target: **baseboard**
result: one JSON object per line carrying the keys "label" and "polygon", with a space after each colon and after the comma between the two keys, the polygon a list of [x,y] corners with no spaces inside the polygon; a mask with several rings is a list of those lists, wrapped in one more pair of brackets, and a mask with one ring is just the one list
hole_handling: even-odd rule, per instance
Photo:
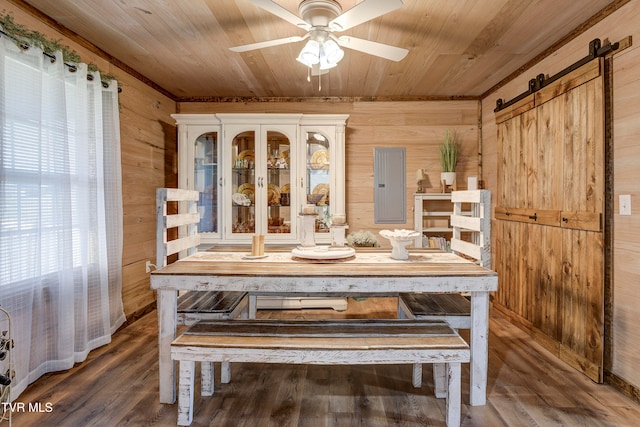
{"label": "baseboard", "polygon": [[128,316],[127,317],[125,322],[117,329],[115,333],[117,333],[152,311],[156,310],[157,306],[155,300],[147,305],[137,310]]}
{"label": "baseboard", "polygon": [[610,372],[605,371],[604,376],[604,382],[622,393],[636,402],[640,404],[640,388],[637,387],[629,383],[625,380]]}

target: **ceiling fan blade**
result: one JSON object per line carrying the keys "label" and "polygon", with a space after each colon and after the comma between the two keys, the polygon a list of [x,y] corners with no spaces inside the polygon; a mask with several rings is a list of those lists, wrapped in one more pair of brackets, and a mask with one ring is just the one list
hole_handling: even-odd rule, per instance
{"label": "ceiling fan blade", "polygon": [[311,26],[298,16],[274,2],[270,0],[250,0],[253,4],[279,17],[284,20],[289,22],[305,30],[310,30]]}
{"label": "ceiling fan blade", "polygon": [[232,51],[237,52],[245,52],[253,50],[285,44],[290,43],[301,41],[307,38],[308,36],[293,36],[289,37],[260,42],[249,44],[232,47],[228,48]]}
{"label": "ceiling fan blade", "polygon": [[344,31],[397,9],[403,6],[402,0],[365,0],[363,1],[334,19],[329,24],[329,28],[335,31]]}
{"label": "ceiling fan blade", "polygon": [[368,40],[347,36],[342,36],[337,39],[340,46],[376,56],[398,62],[405,58],[409,51],[407,49],[380,43]]}

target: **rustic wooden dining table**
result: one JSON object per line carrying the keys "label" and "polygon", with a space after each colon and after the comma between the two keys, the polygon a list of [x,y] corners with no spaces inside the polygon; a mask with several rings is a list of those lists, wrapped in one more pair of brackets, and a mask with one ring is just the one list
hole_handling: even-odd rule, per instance
{"label": "rustic wooden dining table", "polygon": [[176,398],[175,381],[175,365],[170,356],[170,345],[176,335],[177,292],[181,290],[222,291],[245,291],[251,294],[287,296],[356,296],[360,297],[395,296],[403,292],[464,292],[470,294],[472,325],[470,332],[470,406],[484,405],[486,401],[488,358],[489,293],[498,290],[498,274],[454,254],[439,251],[411,249],[407,260],[392,260],[389,251],[357,250],[355,256],[345,259],[312,260],[296,258],[288,251],[267,251],[264,258],[251,259],[246,252],[232,251],[203,251],[187,257],[151,273],[151,288],[157,290],[159,341],[159,381],[160,403],[174,403]]}

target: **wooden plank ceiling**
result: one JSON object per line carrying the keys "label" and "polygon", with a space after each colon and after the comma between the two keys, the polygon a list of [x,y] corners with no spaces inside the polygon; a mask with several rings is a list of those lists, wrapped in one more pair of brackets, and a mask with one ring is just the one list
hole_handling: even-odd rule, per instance
{"label": "wooden plank ceiling", "polygon": [[[295,60],[305,41],[243,53],[229,51],[232,46],[304,34],[303,30],[257,7],[248,0],[190,0],[170,1],[148,0],[10,0],[15,3],[26,3],[133,69],[180,101],[202,97],[375,97],[386,98],[477,97],[593,17],[620,1],[600,0],[405,0],[402,8],[337,35],[349,35],[406,48],[410,51],[405,59],[397,63],[348,49],[338,66],[322,77],[322,87],[319,91],[317,77],[307,82],[307,68]],[[274,0],[297,16],[299,0]],[[344,12],[364,0],[338,0]]]}

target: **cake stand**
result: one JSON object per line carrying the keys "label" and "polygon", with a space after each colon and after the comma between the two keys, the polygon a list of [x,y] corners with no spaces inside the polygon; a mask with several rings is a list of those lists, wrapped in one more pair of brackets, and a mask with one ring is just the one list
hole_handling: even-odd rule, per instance
{"label": "cake stand", "polygon": [[382,230],[378,233],[389,240],[392,246],[391,258],[399,260],[406,260],[410,257],[406,247],[414,242],[415,238],[421,234],[414,230],[397,229],[393,231],[387,230]]}

